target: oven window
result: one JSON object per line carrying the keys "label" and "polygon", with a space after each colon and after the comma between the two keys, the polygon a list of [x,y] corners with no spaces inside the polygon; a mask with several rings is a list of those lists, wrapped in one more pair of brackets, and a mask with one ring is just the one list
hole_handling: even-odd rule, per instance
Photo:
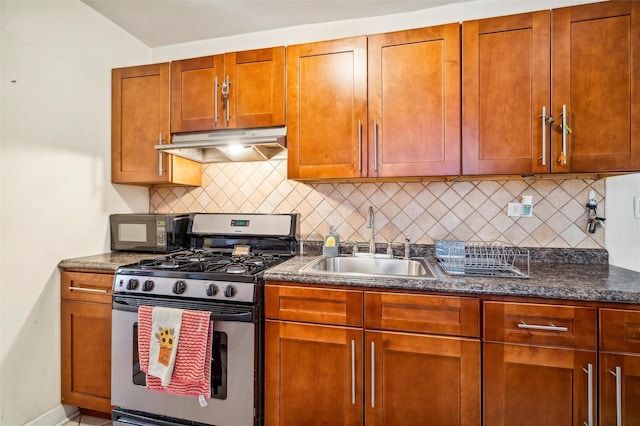
{"label": "oven window", "polygon": [[[228,346],[226,333],[214,330],[212,342],[211,377],[211,397],[217,399],[227,399],[227,350]],[[140,370],[140,366],[138,350],[138,322],[133,324],[133,374],[132,381],[135,385],[142,386],[146,386],[146,374]]]}

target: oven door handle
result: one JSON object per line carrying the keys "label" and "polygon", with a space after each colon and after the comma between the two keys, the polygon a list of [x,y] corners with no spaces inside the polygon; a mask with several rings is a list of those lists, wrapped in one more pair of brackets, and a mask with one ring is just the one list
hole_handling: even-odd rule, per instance
{"label": "oven door handle", "polygon": [[[246,322],[253,322],[253,312],[248,311],[246,312],[237,312],[233,313],[223,312],[219,313],[215,312],[211,312],[210,316],[210,320],[215,321],[223,321]],[[120,302],[113,301],[112,306],[113,310],[133,312],[137,313],[138,309],[138,306],[120,303]]]}

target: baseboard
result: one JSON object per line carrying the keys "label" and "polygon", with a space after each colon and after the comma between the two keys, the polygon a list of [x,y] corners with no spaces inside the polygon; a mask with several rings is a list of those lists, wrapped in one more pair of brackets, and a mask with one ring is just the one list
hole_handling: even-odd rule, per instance
{"label": "baseboard", "polygon": [[24,426],[49,426],[53,425],[57,426],[61,426],[79,416],[80,414],[78,407],[67,405],[59,404],[36,418],[24,424]]}

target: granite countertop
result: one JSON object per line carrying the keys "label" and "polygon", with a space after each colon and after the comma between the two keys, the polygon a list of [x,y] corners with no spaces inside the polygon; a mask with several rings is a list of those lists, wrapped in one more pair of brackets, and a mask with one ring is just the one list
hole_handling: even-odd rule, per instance
{"label": "granite countertop", "polygon": [[266,281],[283,281],[358,287],[414,290],[436,292],[514,296],[604,302],[631,303],[640,303],[640,273],[606,264],[582,264],[531,262],[530,278],[495,278],[450,276],[444,273],[432,258],[427,258],[435,274],[435,279],[395,277],[381,277],[373,278],[331,273],[299,272],[301,268],[318,257],[317,255],[297,256],[264,272]]}
{"label": "granite countertop", "polygon": [[[318,255],[302,255],[291,259],[265,271],[264,276],[266,281],[278,281],[297,282],[313,284],[388,289],[397,289],[483,295],[500,295],[601,302],[631,303],[640,304],[640,273],[602,263],[531,262],[530,278],[495,278],[452,276],[445,274],[435,262],[432,256],[425,256],[435,274],[435,278],[375,277],[375,278],[333,273],[299,272],[300,268],[317,259]],[[137,262],[142,259],[157,257],[157,254],[126,252],[113,252],[63,260],[57,265],[63,269],[115,271],[119,266]]]}
{"label": "granite countertop", "polygon": [[113,252],[63,260],[57,266],[62,269],[99,270],[111,271],[115,272],[118,267],[129,264],[138,262],[142,259],[158,257],[159,254],[142,253],[134,252]]}

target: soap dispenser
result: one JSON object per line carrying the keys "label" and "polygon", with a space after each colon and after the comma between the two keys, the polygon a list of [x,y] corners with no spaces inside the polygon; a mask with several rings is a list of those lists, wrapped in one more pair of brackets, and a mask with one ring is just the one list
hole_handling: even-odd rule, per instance
{"label": "soap dispenser", "polygon": [[324,237],[323,252],[323,256],[328,257],[337,257],[339,254],[339,247],[340,243],[338,234],[334,232],[334,227],[330,225],[330,230],[328,234]]}

